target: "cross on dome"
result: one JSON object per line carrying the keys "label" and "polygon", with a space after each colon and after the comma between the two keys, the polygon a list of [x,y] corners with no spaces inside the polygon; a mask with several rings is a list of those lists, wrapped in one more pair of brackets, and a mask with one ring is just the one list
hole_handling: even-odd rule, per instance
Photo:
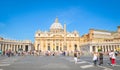
{"label": "cross on dome", "polygon": [[58,18],[56,16],[55,23],[59,23]]}

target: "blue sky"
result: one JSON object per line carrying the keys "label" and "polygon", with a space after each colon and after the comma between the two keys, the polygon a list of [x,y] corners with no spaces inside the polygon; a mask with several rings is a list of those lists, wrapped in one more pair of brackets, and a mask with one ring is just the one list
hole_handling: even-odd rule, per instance
{"label": "blue sky", "polygon": [[67,26],[67,31],[71,32],[75,30],[77,30],[80,34],[80,36],[88,32],[90,28],[106,30],[112,31],[116,31],[118,26],[120,25],[120,1],[118,0],[0,0],[0,36],[1,36],[5,38],[20,40],[24,40],[26,39],[34,41],[34,35],[35,33],[38,29],[43,31],[47,30],[48,31],[51,25],[54,21],[57,16],[59,18],[59,22],[63,25],[65,22]]}

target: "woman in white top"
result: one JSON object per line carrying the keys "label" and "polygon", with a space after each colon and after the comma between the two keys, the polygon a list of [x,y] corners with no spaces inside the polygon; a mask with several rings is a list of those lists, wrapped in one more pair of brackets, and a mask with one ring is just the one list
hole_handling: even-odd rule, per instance
{"label": "woman in white top", "polygon": [[109,55],[111,58],[111,64],[114,66],[116,63],[116,59],[115,54],[112,49],[110,53],[109,54]]}
{"label": "woman in white top", "polygon": [[98,56],[97,52],[94,52],[93,55],[93,62],[96,67],[96,65],[98,60]]}

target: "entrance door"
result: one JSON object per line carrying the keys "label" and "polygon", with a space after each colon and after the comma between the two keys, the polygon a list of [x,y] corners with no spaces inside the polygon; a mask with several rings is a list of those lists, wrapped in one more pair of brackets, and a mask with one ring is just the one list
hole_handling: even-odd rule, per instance
{"label": "entrance door", "polygon": [[25,50],[27,53],[28,49],[28,45],[25,45]]}
{"label": "entrance door", "polygon": [[59,50],[59,46],[56,46],[56,50],[58,51]]}
{"label": "entrance door", "polygon": [[48,50],[50,51],[50,46],[48,46]]}
{"label": "entrance door", "polygon": [[93,46],[92,50],[93,48],[93,52],[95,52],[95,46]]}
{"label": "entrance door", "polygon": [[60,47],[60,51],[62,51],[62,47]]}
{"label": "entrance door", "polygon": [[75,43],[74,48],[74,50],[77,51],[77,45]]}

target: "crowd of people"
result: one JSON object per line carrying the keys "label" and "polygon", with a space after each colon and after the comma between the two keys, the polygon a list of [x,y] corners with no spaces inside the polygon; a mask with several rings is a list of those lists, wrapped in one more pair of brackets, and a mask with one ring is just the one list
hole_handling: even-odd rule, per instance
{"label": "crowd of people", "polygon": [[[29,55],[38,56],[42,55],[51,56],[58,56],[56,55],[69,56],[71,54],[73,54],[75,63],[77,63],[79,60],[81,55],[83,55],[82,52],[78,51],[71,52],[73,51],[70,52],[62,51],[51,51],[53,52],[49,51],[44,52],[36,50],[35,50],[27,52],[25,51],[12,51],[9,49],[10,50],[2,51],[4,52],[0,51],[0,55],[5,56],[11,57],[12,56],[20,56]],[[104,54],[101,50],[100,52],[94,52],[92,53],[93,59],[92,57],[93,61],[93,63],[96,67],[97,63],[99,65],[103,65],[103,61],[105,53]],[[118,54],[118,52],[112,50],[108,53],[109,59],[109,63],[108,64],[112,66],[114,66],[116,63],[116,57]]]}
{"label": "crowd of people", "polygon": [[[102,65],[103,63],[103,59],[104,53],[102,52],[93,52],[93,62],[96,67],[98,61],[99,65]],[[109,59],[109,63],[108,64],[112,66],[115,66],[116,62],[116,56],[119,54],[116,54],[116,52],[112,50],[108,53]]]}
{"label": "crowd of people", "polygon": [[[101,51],[97,52],[93,52],[92,55],[93,58],[92,59],[94,66],[101,65],[103,65],[104,61],[103,59],[105,58],[103,57],[107,55],[103,52]],[[110,50],[112,51],[108,52],[107,57],[108,55],[108,64],[112,66],[115,66],[116,62],[116,56],[118,56],[120,54],[115,52],[117,51]],[[75,64],[79,61],[81,54],[80,52],[75,51],[74,54],[74,58]]]}
{"label": "crowd of people", "polygon": [[27,55],[40,56],[40,55],[51,56],[63,55],[64,56],[69,55],[69,52],[63,51],[44,51],[38,50],[40,51],[36,50],[26,51],[20,51],[22,50],[18,51],[11,51],[10,49],[5,51],[0,51],[0,55],[3,56],[9,56],[7,57],[16,56],[22,56]]}
{"label": "crowd of people", "polygon": [[24,51],[11,51],[10,49],[5,51],[4,51],[0,53],[1,56],[9,56],[7,57],[16,56],[22,56],[26,54],[28,52]]}

